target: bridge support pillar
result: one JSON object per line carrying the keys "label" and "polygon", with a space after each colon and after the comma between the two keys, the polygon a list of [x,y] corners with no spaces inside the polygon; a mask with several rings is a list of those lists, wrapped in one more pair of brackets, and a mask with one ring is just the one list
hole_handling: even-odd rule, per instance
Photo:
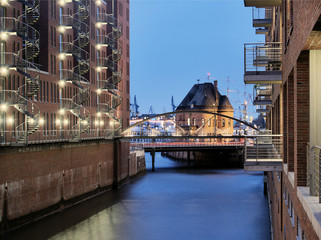
{"label": "bridge support pillar", "polygon": [[188,151],[187,157],[188,157],[187,161],[189,166],[190,164],[190,157],[191,151]]}
{"label": "bridge support pillar", "polygon": [[155,151],[151,151],[152,159],[152,172],[156,171],[155,170]]}

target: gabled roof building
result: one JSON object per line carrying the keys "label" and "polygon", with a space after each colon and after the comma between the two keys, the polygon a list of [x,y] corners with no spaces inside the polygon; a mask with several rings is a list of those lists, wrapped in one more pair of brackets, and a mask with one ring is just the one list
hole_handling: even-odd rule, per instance
{"label": "gabled roof building", "polygon": [[[201,110],[226,115],[233,118],[233,108],[229,100],[225,95],[221,95],[218,89],[216,80],[214,83],[207,82],[202,84],[195,84],[188,93],[179,105],[175,111]],[[176,119],[177,124],[187,131],[193,134],[204,135],[233,135],[233,123],[231,119],[218,116],[211,114],[202,113],[200,112],[190,113],[185,113],[177,114]]]}

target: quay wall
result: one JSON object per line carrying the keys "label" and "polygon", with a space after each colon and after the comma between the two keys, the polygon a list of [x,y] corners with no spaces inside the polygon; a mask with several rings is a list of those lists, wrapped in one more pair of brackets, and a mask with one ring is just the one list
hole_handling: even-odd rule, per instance
{"label": "quay wall", "polygon": [[144,155],[136,152],[129,154],[129,142],[125,141],[99,140],[101,141],[89,141],[77,143],[66,143],[46,144],[23,147],[14,147],[4,148],[0,150],[0,220],[1,232],[48,214],[61,210],[85,199],[94,196],[110,189],[114,186],[118,187],[128,180],[136,177],[140,173],[145,171],[145,162]]}

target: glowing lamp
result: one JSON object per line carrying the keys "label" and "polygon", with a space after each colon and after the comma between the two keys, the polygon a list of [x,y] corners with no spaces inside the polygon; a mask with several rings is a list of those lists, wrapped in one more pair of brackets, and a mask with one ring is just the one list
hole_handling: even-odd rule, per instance
{"label": "glowing lamp", "polygon": [[1,109],[2,111],[6,111],[7,109],[7,105],[5,104],[1,104]]}
{"label": "glowing lamp", "polygon": [[59,112],[62,116],[64,113],[64,109],[60,109]]}
{"label": "glowing lamp", "polygon": [[60,87],[64,87],[65,86],[65,82],[62,80],[60,80],[58,84],[59,84]]}
{"label": "glowing lamp", "polygon": [[2,40],[6,40],[8,36],[9,35],[5,32],[1,32],[0,37]]}
{"label": "glowing lamp", "polygon": [[1,69],[0,67],[0,71],[1,75],[7,75],[8,73],[8,69],[4,67],[2,67]]}
{"label": "glowing lamp", "polygon": [[13,123],[13,118],[12,117],[8,117],[7,120],[8,123],[11,124]]}

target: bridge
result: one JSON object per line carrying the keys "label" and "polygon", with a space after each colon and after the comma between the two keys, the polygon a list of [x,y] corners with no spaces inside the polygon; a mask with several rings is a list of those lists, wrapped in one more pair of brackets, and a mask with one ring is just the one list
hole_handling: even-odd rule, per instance
{"label": "bridge", "polygon": [[[153,171],[155,162],[155,152],[172,152],[183,151],[187,152],[189,161],[191,151],[211,150],[215,149],[222,150],[242,150],[244,169],[246,171],[282,171],[282,135],[276,135],[267,130],[260,130],[248,123],[232,117],[207,111],[199,110],[185,110],[173,112],[165,113],[140,120],[135,120],[133,124],[124,130],[121,135],[125,139],[130,139],[131,150],[142,149],[146,152],[150,152],[152,156]],[[192,113],[199,113],[213,115],[211,119],[218,116],[221,118],[230,119],[238,123],[238,128],[213,129],[212,133],[201,131],[207,125],[209,121],[199,120],[193,120],[202,124],[178,124],[176,116],[181,113],[187,114]]]}

